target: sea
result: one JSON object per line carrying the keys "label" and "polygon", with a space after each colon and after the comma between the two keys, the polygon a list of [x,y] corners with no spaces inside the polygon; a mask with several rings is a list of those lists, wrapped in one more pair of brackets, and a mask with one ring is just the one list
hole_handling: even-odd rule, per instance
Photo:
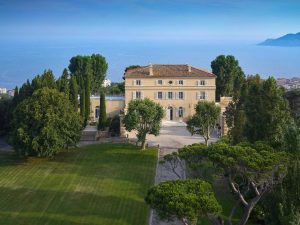
{"label": "sea", "polygon": [[107,74],[107,78],[113,81],[118,82],[122,81],[125,68],[130,65],[169,64],[188,64],[202,68],[211,71],[211,62],[219,55],[234,55],[239,62],[246,75],[259,74],[264,78],[271,76],[283,78],[300,77],[300,47],[282,47],[260,46],[256,42],[246,41],[235,41],[229,42],[215,41],[215,42],[195,40],[191,41],[185,41],[181,40],[177,41],[149,41],[95,40],[5,40],[0,40],[0,87],[5,87],[9,89],[22,85],[27,79],[31,79],[35,76],[42,73],[45,69],[51,69],[54,73],[56,77],[60,76],[64,68],[68,67],[70,58],[77,55],[83,55],[100,54],[106,57],[109,67]]}

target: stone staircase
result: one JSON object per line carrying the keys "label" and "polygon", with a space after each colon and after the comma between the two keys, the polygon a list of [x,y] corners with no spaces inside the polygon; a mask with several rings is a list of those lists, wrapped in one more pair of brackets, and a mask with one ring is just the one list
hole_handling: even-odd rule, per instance
{"label": "stone staircase", "polygon": [[92,126],[88,125],[82,132],[81,138],[80,141],[96,141],[97,129],[95,126]]}

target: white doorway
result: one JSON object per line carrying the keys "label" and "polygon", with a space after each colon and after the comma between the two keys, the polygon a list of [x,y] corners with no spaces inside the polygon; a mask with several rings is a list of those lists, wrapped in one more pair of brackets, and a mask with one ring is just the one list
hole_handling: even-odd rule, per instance
{"label": "white doorway", "polygon": [[167,109],[167,120],[172,121],[174,116],[174,112],[173,107],[169,106]]}

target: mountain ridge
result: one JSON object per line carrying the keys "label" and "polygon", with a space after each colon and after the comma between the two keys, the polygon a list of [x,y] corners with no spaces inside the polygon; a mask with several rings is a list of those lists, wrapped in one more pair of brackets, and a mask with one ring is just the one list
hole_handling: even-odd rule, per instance
{"label": "mountain ridge", "polygon": [[267,39],[264,41],[258,44],[258,45],[269,46],[275,46],[292,47],[300,47],[300,32],[294,34],[292,33],[287,34],[278,38],[272,39]]}

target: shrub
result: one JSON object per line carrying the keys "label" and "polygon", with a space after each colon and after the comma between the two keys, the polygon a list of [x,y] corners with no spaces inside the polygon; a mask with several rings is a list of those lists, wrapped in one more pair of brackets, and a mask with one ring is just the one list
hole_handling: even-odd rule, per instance
{"label": "shrub", "polygon": [[110,125],[109,131],[111,132],[111,136],[119,136],[120,134],[120,117],[118,116],[116,116],[112,118]]}
{"label": "shrub", "polygon": [[78,140],[79,142],[82,126],[82,122],[78,113],[74,111],[74,107],[65,95],[54,89],[43,88],[34,92],[32,96],[24,100],[18,105],[13,114],[12,128],[11,137],[12,143],[17,152],[22,155],[38,156],[43,157],[48,156],[52,156],[68,146],[75,145]]}

